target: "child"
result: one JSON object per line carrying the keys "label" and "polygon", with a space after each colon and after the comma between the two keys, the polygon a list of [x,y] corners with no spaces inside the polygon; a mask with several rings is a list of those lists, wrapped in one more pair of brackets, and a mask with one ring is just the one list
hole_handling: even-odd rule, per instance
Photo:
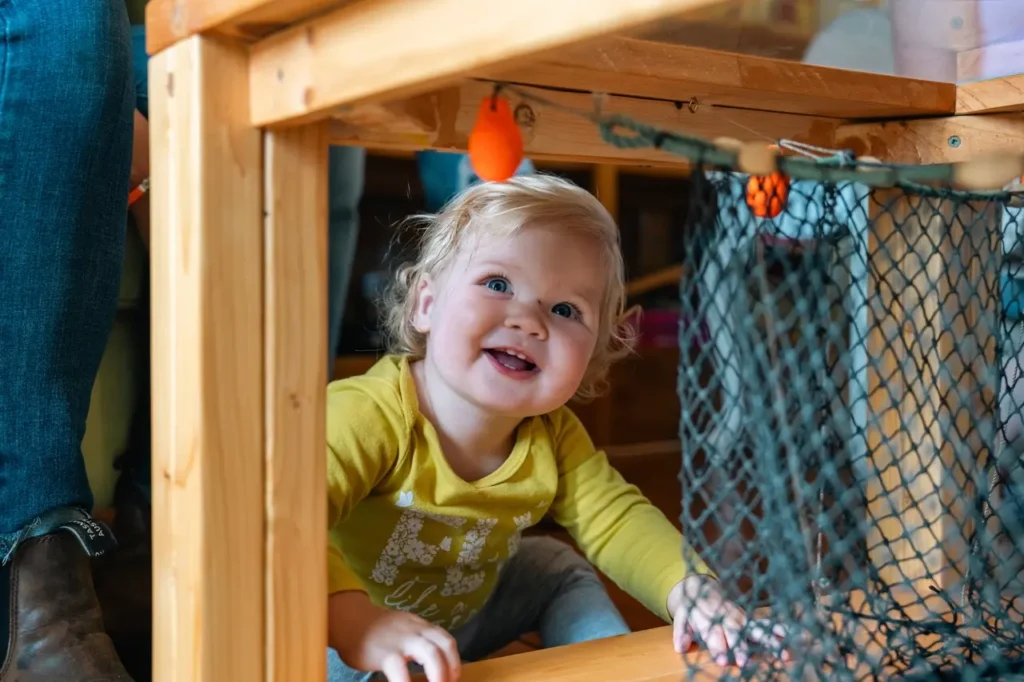
{"label": "child", "polygon": [[705,565],[687,550],[677,529],[613,468],[566,405],[573,396],[593,396],[612,362],[629,352],[628,329],[623,326],[624,278],[617,226],[599,202],[587,191],[552,176],[532,175],[468,187],[437,215],[424,219],[419,260],[401,270],[386,302],[392,352],[364,375],[332,383],[328,391],[329,575],[329,635],[329,680],[368,680],[370,671],[382,671],[390,682],[408,680],[407,661],[419,663],[430,682],[457,681],[461,661],[483,658],[529,631],[538,631],[545,647],[628,633],[591,564],[566,545],[547,538],[520,537],[546,514],[566,528],[589,560],[656,614],[674,623],[674,648],[683,652],[697,634],[721,663],[731,648],[739,660],[747,656],[738,640],[746,615],[726,598]]}

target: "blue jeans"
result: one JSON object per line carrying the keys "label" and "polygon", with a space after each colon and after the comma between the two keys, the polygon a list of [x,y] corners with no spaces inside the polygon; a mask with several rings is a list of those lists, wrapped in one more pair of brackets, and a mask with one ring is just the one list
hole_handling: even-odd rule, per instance
{"label": "blue jeans", "polygon": [[123,256],[131,151],[134,92],[127,11],[124,0],[0,0],[0,357],[0,562],[7,558],[23,530],[55,509],[91,509],[92,501],[81,448],[93,383],[115,314]]}
{"label": "blue jeans", "polygon": [[[549,648],[629,633],[629,629],[608,595],[595,570],[585,559],[565,543],[546,537],[527,537],[522,540],[518,552],[503,569],[494,592],[476,617],[451,633],[457,642],[461,658],[468,662],[483,659],[530,632],[539,632],[543,647]],[[334,649],[327,649],[327,682],[362,682],[383,679],[383,675],[353,670],[343,663]]]}

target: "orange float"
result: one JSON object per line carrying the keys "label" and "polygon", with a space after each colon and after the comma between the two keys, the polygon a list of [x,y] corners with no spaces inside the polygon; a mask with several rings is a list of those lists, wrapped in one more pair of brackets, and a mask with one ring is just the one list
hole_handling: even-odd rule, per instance
{"label": "orange float", "polygon": [[477,176],[486,181],[504,181],[513,176],[523,160],[523,142],[521,133],[515,121],[508,100],[494,96],[488,96],[482,99],[474,126],[469,136],[468,148],[471,165]]}
{"label": "orange float", "polygon": [[777,171],[765,176],[751,176],[748,181],[746,191],[746,202],[756,217],[763,218],[775,218],[784,210],[788,198],[790,179],[783,173]]}

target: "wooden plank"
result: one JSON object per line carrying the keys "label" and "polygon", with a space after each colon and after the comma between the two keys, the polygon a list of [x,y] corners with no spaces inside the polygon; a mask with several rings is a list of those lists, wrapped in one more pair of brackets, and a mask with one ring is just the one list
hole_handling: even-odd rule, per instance
{"label": "wooden plank", "polygon": [[340,105],[392,100],[418,94],[456,82],[470,71],[510,64],[577,42],[627,30],[718,1],[714,0],[593,0],[527,0],[482,3],[476,0],[362,0],[296,25],[254,45],[252,55],[252,122],[259,127],[326,116],[329,109]]}
{"label": "wooden plank", "polygon": [[[463,667],[459,682],[533,682],[537,680],[557,680],[561,682],[676,682],[686,678],[688,666],[699,667],[698,679],[717,679],[726,671],[711,663],[707,652],[694,651],[682,657],[673,650],[671,625],[630,634],[471,663]],[[417,682],[424,682],[426,678],[422,675],[413,678]]]}
{"label": "wooden plank", "polygon": [[267,520],[267,682],[324,679],[327,624],[326,496],[315,493],[327,489],[323,439],[325,424],[325,387],[327,383],[327,126],[322,123],[267,133],[265,145],[265,273],[267,480],[266,516]]}
{"label": "wooden plank", "polygon": [[929,164],[964,161],[988,154],[1024,148],[1024,119],[1015,114],[994,114],[990,115],[972,115],[880,123],[862,123],[839,126],[836,132],[835,145],[840,148],[849,149],[860,155],[870,155],[887,162],[911,164]]}
{"label": "wooden plank", "polygon": [[495,67],[474,71],[474,76],[518,83],[688,102],[693,96],[701,103],[729,107],[853,119],[949,114],[955,110],[956,88],[951,84],[816,66],[788,60],[752,56],[625,37],[610,37],[564,48],[517,68]]}
{"label": "wooden plank", "polygon": [[976,82],[960,84],[957,88],[957,98],[956,113],[961,115],[1019,111],[1024,111],[1024,73],[1017,75],[1010,75]]}
{"label": "wooden plank", "polygon": [[[364,115],[360,107],[336,114],[341,117],[332,127],[331,139],[334,144],[350,144],[374,148],[466,150],[481,98],[492,95],[492,85],[482,82],[468,82],[457,88],[450,88],[408,100],[404,104],[404,125],[398,125],[389,117],[379,119]],[[540,97],[558,106],[552,107],[521,99],[514,91],[506,91],[513,109],[525,104],[533,118],[532,124],[522,126],[525,154],[534,159],[566,159],[611,162],[621,165],[652,164],[681,165],[685,160],[670,153],[650,148],[618,148],[604,141],[598,128],[588,119],[564,110],[564,106],[587,114],[593,110],[593,99],[589,95],[522,88],[526,94]],[[641,122],[709,139],[726,136],[752,141],[766,141],[785,138],[832,147],[836,120],[797,115],[700,107],[692,114],[687,107],[678,108],[672,102],[608,96],[602,105],[602,112],[625,114]]]}
{"label": "wooden plank", "polygon": [[629,296],[638,296],[663,287],[672,286],[678,286],[684,272],[684,264],[676,264],[646,275],[641,276],[627,283],[626,289]]}
{"label": "wooden plank", "polygon": [[984,203],[961,205],[954,217],[952,203],[907,194],[900,190],[876,190],[869,200],[867,318],[867,471],[858,475],[867,482],[868,554],[885,584],[911,586],[916,593],[926,597],[934,587],[947,591],[953,600],[966,570],[974,485],[985,476],[983,468],[996,432],[997,330],[999,316],[997,208]]}
{"label": "wooden plank", "polygon": [[264,679],[264,478],[262,272],[263,248],[261,134],[248,126],[247,55],[240,49],[197,37],[181,42],[151,59],[150,115],[152,212],[153,422],[153,671],[157,682],[211,682]]}
{"label": "wooden plank", "polygon": [[296,22],[340,5],[351,0],[149,0],[146,6],[147,50],[148,54],[155,54],[181,40],[198,33],[211,33],[224,37],[251,42],[288,26]]}

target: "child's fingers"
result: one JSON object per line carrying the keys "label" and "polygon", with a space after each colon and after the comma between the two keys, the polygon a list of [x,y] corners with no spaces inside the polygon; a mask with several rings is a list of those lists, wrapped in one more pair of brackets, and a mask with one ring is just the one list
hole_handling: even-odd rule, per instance
{"label": "child's fingers", "polygon": [[435,643],[421,636],[416,636],[406,642],[405,653],[422,666],[428,682],[454,682],[454,678],[449,674],[447,662],[438,647]]}
{"label": "child's fingers", "polygon": [[783,660],[788,660],[789,654],[784,648],[787,633],[785,627],[780,624],[772,626],[769,621],[763,620],[753,620],[749,622],[749,630],[748,637],[751,642],[761,645],[783,658]]}
{"label": "child's fingers", "polygon": [[458,680],[461,672],[461,659],[455,639],[447,632],[439,628],[429,628],[423,632],[423,636],[430,640],[437,646],[447,665],[450,677],[453,682]]}
{"label": "child's fingers", "polygon": [[399,654],[395,653],[387,656],[381,661],[381,671],[385,676],[388,682],[410,682],[410,677],[407,666],[406,659]]}
{"label": "child's fingers", "polygon": [[753,620],[749,622],[749,637],[751,641],[765,646],[772,647],[781,643],[785,635],[785,630],[778,630],[779,626],[770,627],[767,622],[759,620]]}
{"label": "child's fingers", "polygon": [[721,666],[726,666],[729,662],[729,644],[723,627],[716,625],[711,628],[710,632],[704,637],[707,648],[715,663]]}
{"label": "child's fingers", "polygon": [[681,619],[676,619],[673,624],[673,639],[675,651],[680,654],[686,653],[692,644],[692,637],[690,629],[685,620]]}
{"label": "child's fingers", "polygon": [[727,647],[727,651],[731,652],[737,665],[744,666],[749,658],[749,655],[747,643],[741,635],[741,625],[735,622],[726,622],[722,628],[726,641]]}

